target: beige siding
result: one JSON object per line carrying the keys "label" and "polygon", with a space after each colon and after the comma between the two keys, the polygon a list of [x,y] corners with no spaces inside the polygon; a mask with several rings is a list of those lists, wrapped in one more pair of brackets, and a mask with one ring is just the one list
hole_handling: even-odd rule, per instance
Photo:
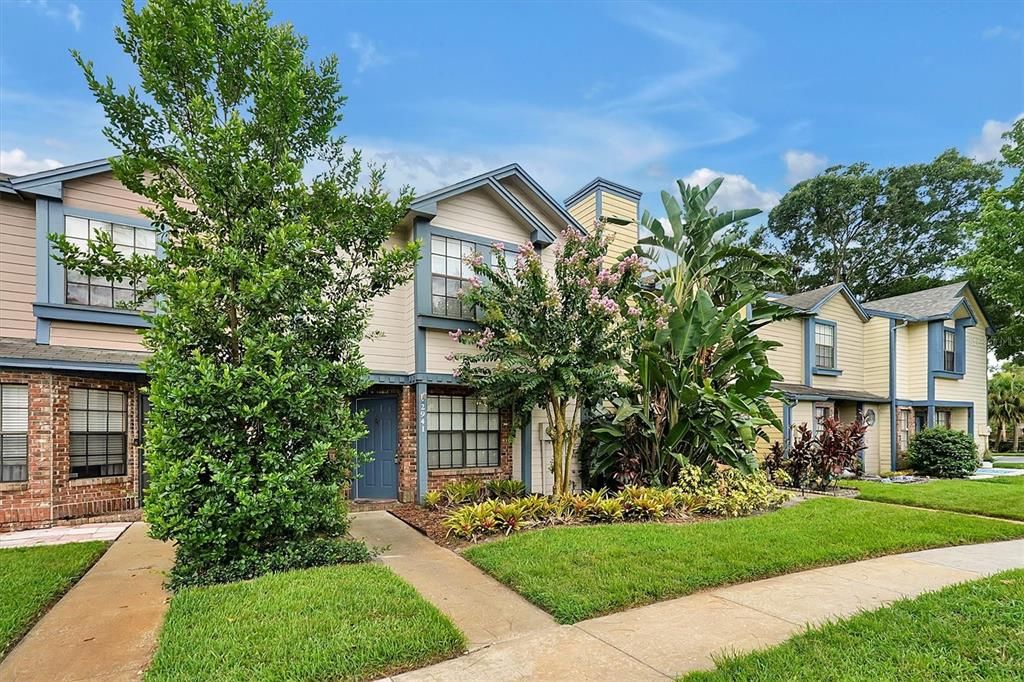
{"label": "beige siding", "polygon": [[147,200],[129,191],[110,173],[104,173],[64,182],[64,205],[69,208],[78,208],[133,217],[140,217],[139,208],[153,205]]}
{"label": "beige siding", "polygon": [[887,404],[873,405],[877,416],[875,429],[878,438],[877,463],[877,469],[873,470],[866,463],[865,473],[876,475],[890,471],[891,467],[892,427],[891,407]]}
{"label": "beige siding", "polygon": [[[551,494],[553,490],[552,453],[552,441],[547,433],[548,419],[546,412],[543,408],[533,408],[530,433],[532,452],[532,476],[531,483],[532,491],[543,494]],[[579,456],[575,456],[571,466],[571,487],[577,490],[581,489],[580,466]]]}
{"label": "beige siding", "polygon": [[[973,402],[975,411],[974,419],[975,429],[975,439],[981,452],[985,450],[987,443],[985,432],[988,418],[987,411],[987,338],[983,326],[966,327],[965,351],[966,350],[964,379],[935,378],[935,396],[937,400]],[[964,412],[962,426],[957,426],[955,422],[953,427],[966,431],[966,410],[954,410],[954,420],[959,412]]]}
{"label": "beige siding", "polygon": [[[783,441],[783,433],[773,426],[769,425],[763,428],[769,440],[758,439],[755,446],[756,454],[759,459],[764,459],[770,452],[773,443]],[[768,399],[768,403],[780,421],[782,420],[783,408],[782,402],[774,399]]]}
{"label": "beige siding", "polygon": [[790,383],[803,383],[803,336],[804,320],[796,318],[774,321],[758,330],[758,336],[763,339],[782,343],[782,346],[771,349],[768,353],[769,365],[783,376],[783,381]]}
{"label": "beige siding", "polygon": [[535,199],[533,193],[528,191],[517,182],[509,180],[502,183],[522,204],[556,236],[566,227],[565,220]]}
{"label": "beige siding", "polygon": [[118,350],[139,351],[144,350],[138,332],[135,328],[61,321],[52,321],[50,331],[50,344],[54,346],[69,346]]}
{"label": "beige siding", "polygon": [[913,323],[897,331],[897,398],[908,400],[927,400],[927,362],[928,354],[927,323]]}
{"label": "beige siding", "polygon": [[523,242],[529,238],[531,230],[515,217],[495,199],[488,195],[486,190],[481,189],[458,195],[449,199],[439,202],[437,216],[431,221],[433,225],[489,240],[501,241],[510,247]]}
{"label": "beige siding", "polygon": [[814,387],[824,389],[834,388],[852,390],[864,390],[864,323],[845,296],[835,295],[819,311],[818,315],[820,319],[836,322],[836,335],[837,368],[843,372],[840,376],[834,377],[818,375],[814,376]]}
{"label": "beige siding", "polygon": [[596,208],[596,192],[584,198],[568,208],[571,215],[582,225],[584,229],[589,230],[593,227],[594,223],[597,219]]}
{"label": "beige siding", "polygon": [[425,333],[426,369],[427,373],[441,373],[450,374],[456,367],[458,363],[446,357],[453,353],[463,353],[468,351],[471,347],[451,339],[447,331],[427,329]]}
{"label": "beige siding", "polygon": [[[411,373],[415,371],[414,332],[414,285],[411,281],[396,288],[374,301],[366,336],[360,346],[367,366],[371,372],[386,372]],[[390,248],[407,243],[409,236],[409,229],[403,229],[387,242],[386,247]]]}
{"label": "beige siding", "polygon": [[637,211],[637,203],[606,192],[601,192],[602,218],[612,217],[634,221],[627,225],[620,225],[608,224],[605,229],[609,239],[609,256],[616,257],[635,246],[638,238]]}
{"label": "beige siding", "polygon": [[3,195],[0,205],[0,336],[22,338],[35,338],[35,321],[31,306],[36,300],[35,231],[35,203],[31,201]]}
{"label": "beige siding", "polygon": [[801,424],[805,424],[809,427],[813,427],[813,402],[809,401],[799,401],[792,407],[791,418],[791,425],[795,427]]}
{"label": "beige siding", "polygon": [[863,325],[863,390],[880,396],[889,396],[889,318],[874,317]]}

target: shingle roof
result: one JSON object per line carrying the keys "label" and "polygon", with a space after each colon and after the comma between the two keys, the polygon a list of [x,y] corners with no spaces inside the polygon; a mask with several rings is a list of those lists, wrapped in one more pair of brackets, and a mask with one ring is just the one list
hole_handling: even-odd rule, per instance
{"label": "shingle roof", "polygon": [[145,352],[84,348],[54,345],[38,344],[31,339],[0,337],[0,366],[98,371],[141,373],[139,364],[151,354]]}
{"label": "shingle roof", "polygon": [[773,387],[791,396],[798,396],[802,399],[825,400],[854,400],[866,402],[887,402],[888,398],[868,392],[854,390],[814,387],[801,384],[794,384],[775,382]]}
{"label": "shingle roof", "polygon": [[843,284],[839,283],[774,299],[773,302],[802,311],[809,311],[831,295],[835,291],[843,287]]}
{"label": "shingle roof", "polygon": [[877,311],[899,315],[918,320],[927,319],[949,315],[963,300],[962,293],[968,282],[958,282],[952,284],[898,296],[880,299],[864,303],[864,307],[870,311]]}

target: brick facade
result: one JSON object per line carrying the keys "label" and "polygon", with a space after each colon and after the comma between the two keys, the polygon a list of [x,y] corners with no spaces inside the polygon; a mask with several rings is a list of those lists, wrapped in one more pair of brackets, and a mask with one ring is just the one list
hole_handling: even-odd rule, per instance
{"label": "brick facade", "polygon": [[[28,481],[0,483],[0,531],[44,527],[73,518],[116,515],[138,509],[138,487],[139,385],[131,378],[123,379],[77,374],[0,369],[0,383],[27,384],[29,398]],[[126,475],[100,478],[72,479],[70,471],[69,391],[72,387],[124,391],[127,401],[127,456]]]}

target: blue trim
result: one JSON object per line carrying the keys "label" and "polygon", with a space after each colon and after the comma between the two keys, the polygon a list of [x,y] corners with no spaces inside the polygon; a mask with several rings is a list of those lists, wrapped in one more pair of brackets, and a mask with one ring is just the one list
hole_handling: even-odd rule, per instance
{"label": "blue trim", "polygon": [[895,401],[897,406],[902,407],[927,407],[929,406],[958,408],[963,407],[971,407],[975,404],[971,401],[934,400],[933,401],[923,400],[910,400],[900,399]]}
{"label": "blue trim", "polygon": [[521,428],[521,480],[525,488],[527,494],[532,493],[532,439],[531,435],[532,425],[532,414],[527,416]]}
{"label": "blue trim", "polygon": [[783,412],[782,416],[783,430],[783,440],[784,450],[787,454],[791,448],[792,432],[792,409],[793,405],[787,401],[783,401]]}
{"label": "blue trim", "polygon": [[888,381],[890,401],[890,471],[896,471],[898,464],[898,415],[896,393],[896,338],[897,322],[896,318],[889,318],[889,328]]}
{"label": "blue trim", "polygon": [[65,218],[63,203],[50,200],[48,204],[48,232],[44,237],[46,241],[46,249],[44,253],[47,259],[48,297],[37,299],[41,302],[60,304],[66,303],[65,276],[65,271],[63,266],[53,260],[54,252],[53,245],[49,242],[48,233],[65,234]]}
{"label": "blue trim", "polygon": [[[810,318],[812,331],[809,336],[810,344],[809,351],[810,355],[807,359],[811,364],[811,374],[830,376],[840,376],[843,371],[839,369],[838,344],[838,324],[834,321],[823,319],[814,316]],[[835,367],[820,367],[816,365],[816,357],[814,353],[815,335],[815,325],[831,326],[833,331],[832,335],[833,343],[833,358],[835,363]]]}
{"label": "blue trim", "polygon": [[414,363],[414,369],[417,374],[426,372],[426,330],[420,327],[416,327],[414,334],[415,354]]}
{"label": "blue trim", "polygon": [[142,328],[148,328],[152,326],[140,313],[135,311],[115,308],[109,309],[69,304],[57,304],[35,303],[32,308],[36,317],[45,320],[61,320],[106,325]]}
{"label": "blue trim", "polygon": [[450,373],[441,373],[419,372],[409,373],[377,372],[370,372],[368,377],[371,384],[396,385],[412,385],[419,384],[442,385],[463,385],[461,381]]}
{"label": "blue trim", "polygon": [[12,186],[19,191],[27,191],[37,187],[111,171],[111,166],[108,158],[103,158],[48,170],[9,179]]}
{"label": "blue trim", "polygon": [[416,386],[417,425],[416,437],[417,483],[416,488],[417,502],[423,503],[427,492],[428,480],[427,426],[427,385],[419,382]]}
{"label": "blue trim", "polygon": [[416,319],[417,326],[427,329],[444,330],[452,331],[460,329],[467,331],[475,331],[479,329],[479,324],[473,321],[457,318],[449,318],[430,315],[417,314]]}
{"label": "blue trim", "polygon": [[46,319],[39,319],[37,316],[36,323],[36,343],[42,345],[48,345],[50,341],[50,333],[51,327],[50,320]]}
{"label": "blue trim", "polygon": [[607,191],[611,194],[639,203],[642,196],[642,192],[598,176],[566,198],[563,203],[566,207],[571,206],[597,190]]}
{"label": "blue trim", "polygon": [[145,373],[139,366],[114,363],[105,363],[82,361],[60,360],[50,360],[26,358],[0,358],[0,366],[36,369],[114,373],[141,374]]}
{"label": "blue trim", "polygon": [[813,387],[813,374],[812,370],[813,364],[814,340],[814,317],[804,317],[804,371],[804,385]]}
{"label": "blue trim", "polygon": [[136,227],[151,230],[156,230],[151,221],[141,216],[128,216],[91,210],[65,206],[62,203],[63,209],[63,215],[68,216],[86,218],[99,221],[115,223],[127,226]]}
{"label": "blue trim", "polygon": [[429,267],[429,260],[431,253],[429,239],[430,236],[438,236],[456,239],[473,243],[481,249],[481,255],[486,254],[490,252],[491,246],[494,242],[501,241],[496,238],[489,240],[483,237],[466,233],[433,224],[425,220],[427,227],[427,241],[423,254],[425,259]]}
{"label": "blue trim", "polygon": [[865,321],[869,320],[871,316],[861,305],[853,293],[845,283],[840,283],[840,285],[826,295],[812,307],[803,311],[811,314],[816,313],[830,300],[838,293],[842,292],[862,320]]}
{"label": "blue trim", "polygon": [[968,428],[968,433],[973,439],[974,435],[974,407],[972,406],[967,408]]}
{"label": "blue trim", "polygon": [[811,372],[815,375],[829,376],[836,377],[840,376],[843,374],[842,370],[813,367]]}
{"label": "blue trim", "polygon": [[599,223],[602,221],[603,213],[603,201],[602,192],[599,188],[595,194],[595,221]]}
{"label": "blue trim", "polygon": [[49,301],[49,280],[48,276],[49,262],[48,221],[50,200],[37,198],[35,204],[36,233],[35,256],[36,278],[36,300],[43,301]]}
{"label": "blue trim", "polygon": [[401,373],[375,372],[370,372],[368,377],[372,384],[393,385],[408,385],[413,383],[412,379],[413,375]]}
{"label": "blue trim", "polygon": [[[563,205],[555,199],[518,164],[514,163],[503,169],[499,169],[493,173],[497,179],[502,179],[514,175],[543,199],[545,203],[566,221],[566,226],[572,226],[582,229],[582,227]],[[587,234],[584,228],[582,233]]]}

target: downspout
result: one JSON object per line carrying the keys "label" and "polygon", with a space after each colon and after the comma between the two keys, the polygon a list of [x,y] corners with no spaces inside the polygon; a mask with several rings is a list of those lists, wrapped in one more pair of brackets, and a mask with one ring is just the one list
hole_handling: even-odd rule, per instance
{"label": "downspout", "polygon": [[898,466],[897,409],[896,380],[896,330],[909,326],[909,320],[900,320],[898,325],[896,319],[890,319],[889,369],[890,418],[890,471],[896,471]]}

